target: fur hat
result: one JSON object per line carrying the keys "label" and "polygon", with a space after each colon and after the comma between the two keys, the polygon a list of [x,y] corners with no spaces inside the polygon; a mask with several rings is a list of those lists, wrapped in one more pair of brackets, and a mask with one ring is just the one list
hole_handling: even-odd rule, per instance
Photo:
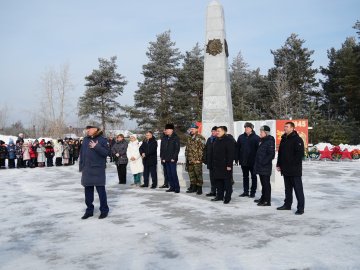
{"label": "fur hat", "polygon": [[254,129],[254,125],[252,123],[248,122],[247,121],[244,125],[244,128],[248,128],[246,127],[253,129]]}
{"label": "fur hat", "polygon": [[174,131],[174,124],[168,123],[170,124],[166,124],[165,127],[165,129],[173,129]]}

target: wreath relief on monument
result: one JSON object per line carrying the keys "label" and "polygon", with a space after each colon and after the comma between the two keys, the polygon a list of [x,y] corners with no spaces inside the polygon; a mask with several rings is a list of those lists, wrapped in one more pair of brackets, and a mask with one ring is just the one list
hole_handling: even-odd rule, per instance
{"label": "wreath relief on monument", "polygon": [[[213,40],[209,40],[207,45],[206,46],[206,52],[214,56],[221,53],[223,50],[223,44],[222,44],[220,39],[211,39]],[[227,58],[229,56],[228,49],[227,41],[225,39],[224,41],[225,47],[225,52]]]}
{"label": "wreath relief on monument", "polygon": [[213,40],[209,40],[207,45],[206,46],[206,53],[208,53],[214,56],[221,53],[223,49],[223,46],[220,40],[221,39],[211,39]]}

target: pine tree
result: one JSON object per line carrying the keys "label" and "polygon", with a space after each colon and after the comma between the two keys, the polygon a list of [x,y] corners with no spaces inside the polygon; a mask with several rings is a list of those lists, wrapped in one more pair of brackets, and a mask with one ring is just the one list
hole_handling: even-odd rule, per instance
{"label": "pine tree", "polygon": [[232,64],[230,66],[230,78],[231,88],[233,107],[233,113],[235,121],[252,119],[253,120],[259,119],[263,117],[262,109],[266,96],[261,96],[261,94],[265,93],[264,88],[266,85],[265,78],[260,73],[260,69],[252,70],[248,69],[248,64],[244,60],[240,51],[237,56],[233,60]]}
{"label": "pine tree", "polygon": [[[308,103],[316,93],[313,92],[318,85],[315,77],[317,70],[312,68],[313,60],[310,59],[314,51],[304,47],[305,40],[299,39],[297,34],[292,34],[287,39],[284,45],[279,49],[270,51],[274,57],[274,63],[275,67],[270,69],[268,73],[269,80],[273,82],[273,89],[274,89],[278,80],[283,79],[278,77],[285,75],[288,86],[287,93],[283,96],[291,101],[290,110],[288,117],[298,118],[299,117],[306,117],[308,113]],[[280,115],[276,117],[284,117]]]}
{"label": "pine tree", "polygon": [[172,112],[173,106],[171,97],[174,93],[174,84],[176,81],[180,61],[182,57],[180,52],[175,46],[175,42],[172,42],[170,36],[170,31],[167,31],[157,36],[156,42],[151,42],[146,55],[150,61],[147,64],[143,65],[143,71],[144,81],[138,84],[138,90],[135,91],[134,99],[135,103],[133,107],[125,107],[131,119],[136,119],[139,127],[143,129],[163,130],[165,124],[175,121]]}
{"label": "pine tree", "polygon": [[78,106],[79,110],[78,114],[81,119],[93,118],[100,121],[103,131],[105,132],[107,123],[112,124],[121,121],[121,116],[120,111],[121,107],[119,102],[115,100],[123,93],[124,87],[127,83],[123,76],[117,72],[116,56],[112,56],[110,60],[99,58],[99,68],[92,71],[92,72],[89,76],[85,77],[86,83],[86,90],[83,96],[79,98]]}
{"label": "pine tree", "polygon": [[177,74],[177,81],[175,84],[175,90],[172,99],[174,120],[178,128],[185,133],[189,126],[192,122],[201,121],[202,117],[203,88],[204,66],[204,60],[203,51],[197,43],[191,51],[186,51],[182,67]]}

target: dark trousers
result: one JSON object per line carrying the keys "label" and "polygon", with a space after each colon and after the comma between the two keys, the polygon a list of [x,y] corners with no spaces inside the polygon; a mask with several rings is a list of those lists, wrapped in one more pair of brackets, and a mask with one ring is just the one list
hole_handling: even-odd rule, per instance
{"label": "dark trousers", "polygon": [[216,181],[215,181],[213,169],[209,169],[209,173],[211,188],[211,193],[217,194],[216,193]]}
{"label": "dark trousers", "polygon": [[62,158],[61,157],[57,157],[55,161],[55,165],[58,166],[62,166]]}
{"label": "dark trousers", "polygon": [[304,209],[305,200],[303,190],[302,180],[301,176],[296,177],[290,176],[284,176],[285,192],[285,204],[287,207],[291,207],[293,200],[293,189],[295,192],[295,194],[298,202],[297,209],[301,211],[305,210]]}
{"label": "dark trousers", "polygon": [[73,165],[74,163],[74,159],[72,154],[70,154],[69,157],[69,165]]}
{"label": "dark trousers", "polygon": [[229,177],[225,179],[216,179],[217,194],[217,198],[222,199],[220,200],[224,199],[225,201],[229,201],[231,200],[231,196],[233,191],[231,178]]}
{"label": "dark trousers", "polygon": [[47,167],[52,167],[53,165],[53,157],[48,157],[47,160]]}
{"label": "dark trousers", "polygon": [[17,158],[17,166],[16,164],[17,168],[24,168],[24,163],[23,158]]}
{"label": "dark trousers", "polygon": [[25,168],[30,167],[30,160],[23,160],[23,167]]}
{"label": "dark trousers", "polygon": [[271,201],[271,190],[270,175],[259,175],[262,187],[262,194],[260,199],[262,202],[266,202],[270,203]]}
{"label": "dark trousers", "polygon": [[5,158],[1,158],[0,161],[0,167],[5,167]]}
{"label": "dark trousers", "polygon": [[152,183],[152,187],[157,187],[157,165],[148,166],[150,165],[144,165],[143,178],[144,176],[144,184],[145,186],[149,186],[149,175],[151,175]]}
{"label": "dark trousers", "polygon": [[164,185],[168,186],[169,184],[168,176],[167,173],[165,163],[162,163],[163,168],[164,180]]}
{"label": "dark trousers", "polygon": [[252,181],[250,193],[251,195],[255,195],[257,187],[257,176],[254,171],[253,168],[254,167],[245,166],[241,166],[243,174],[243,185],[244,193],[249,193],[249,172],[251,175],[251,179]]}
{"label": "dark trousers", "polygon": [[166,172],[167,174],[170,187],[170,189],[176,191],[180,191],[179,180],[178,181],[177,170],[177,163],[175,162],[165,162]]}
{"label": "dark trousers", "polygon": [[[94,200],[94,186],[85,186],[85,202],[87,206],[86,213],[89,214],[93,214],[94,208],[93,202]],[[96,189],[99,197],[100,203],[100,212],[103,213],[107,213],[109,212],[109,208],[107,204],[107,197],[106,193],[105,186],[96,186]]]}
{"label": "dark trousers", "polygon": [[34,168],[38,166],[37,162],[37,158],[31,158],[30,165],[31,168]]}
{"label": "dark trousers", "polygon": [[15,168],[15,159],[8,159],[8,167],[11,168]]}
{"label": "dark trousers", "polygon": [[119,184],[126,184],[126,176],[127,172],[126,167],[127,169],[127,164],[120,164],[116,165],[117,167],[118,176],[119,180]]}

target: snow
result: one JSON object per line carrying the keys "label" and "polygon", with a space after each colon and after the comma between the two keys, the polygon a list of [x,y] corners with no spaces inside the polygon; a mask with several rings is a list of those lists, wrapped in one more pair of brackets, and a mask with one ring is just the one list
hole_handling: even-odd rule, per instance
{"label": "snow", "polygon": [[252,199],[239,197],[241,182],[239,178],[234,179],[237,183],[230,205],[210,201],[206,196],[188,195],[183,188],[180,194],[166,193],[160,189],[154,190],[129,187],[131,175],[126,186],[117,184],[116,168],[112,165],[107,167],[109,217],[103,220],[97,219],[99,203],[95,195],[95,216],[86,220],[80,219],[85,210],[83,191],[77,166],[45,168],[1,170],[0,175],[2,186],[0,201],[2,208],[0,219],[0,269],[172,269],[360,269],[360,233],[359,229],[360,211],[358,204],[360,195],[359,162],[336,162],[306,161],[304,165],[304,188],[306,200],[305,215],[295,216],[296,198],[292,211],[277,211],[276,207],[282,205],[284,196],[281,190],[272,192],[272,207],[257,207]]}

